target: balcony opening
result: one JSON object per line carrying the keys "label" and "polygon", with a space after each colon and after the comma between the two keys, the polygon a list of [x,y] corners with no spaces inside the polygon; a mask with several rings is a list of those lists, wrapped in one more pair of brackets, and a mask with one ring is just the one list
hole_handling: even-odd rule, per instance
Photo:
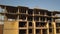
{"label": "balcony opening", "polygon": [[39,17],[34,17],[34,21],[39,21]]}
{"label": "balcony opening", "polygon": [[51,14],[51,12],[47,12],[48,17],[49,16],[53,16]]}
{"label": "balcony opening", "polygon": [[39,14],[39,12],[38,11],[34,11],[34,14]]}
{"label": "balcony opening", "polygon": [[56,23],[56,27],[60,27],[60,23]]}
{"label": "balcony opening", "polygon": [[29,22],[29,26],[32,27],[32,22]]}
{"label": "balcony opening", "polygon": [[34,14],[39,14],[39,10],[37,9],[35,9],[34,12]]}
{"label": "balcony opening", "polygon": [[33,19],[33,17],[32,16],[28,16],[27,20],[30,21],[34,20]]}
{"label": "balcony opening", "polygon": [[26,7],[20,7],[19,5],[19,12],[21,13],[25,13],[25,15],[28,8]]}
{"label": "balcony opening", "polygon": [[36,34],[41,34],[41,30],[40,29],[36,29]]}
{"label": "balcony opening", "polygon": [[51,18],[53,19],[53,22],[55,22],[55,18]]}
{"label": "balcony opening", "polygon": [[40,17],[40,21],[45,21],[45,17]]}
{"label": "balcony opening", "polygon": [[19,22],[19,27],[27,27],[27,22]]}
{"label": "balcony opening", "polygon": [[60,29],[56,29],[56,33],[60,33]]}
{"label": "balcony opening", "polygon": [[26,34],[26,30],[24,29],[20,30],[19,29],[19,34]]}
{"label": "balcony opening", "polygon": [[50,24],[52,22],[52,18],[47,18],[47,20]]}
{"label": "balcony opening", "polygon": [[16,20],[18,15],[14,14],[6,14],[7,20],[10,21],[15,21]]}
{"label": "balcony opening", "polygon": [[49,27],[52,27],[52,25],[53,24],[49,23]]}
{"label": "balcony opening", "polygon": [[28,33],[29,31],[29,34],[33,34],[32,31],[33,33],[32,29],[29,29]]}
{"label": "balcony opening", "polygon": [[41,23],[40,22],[36,22],[36,27],[41,27]]}
{"label": "balcony opening", "polygon": [[7,12],[10,13],[17,13],[18,9],[19,8],[13,7],[8,7],[10,6],[6,7]]}
{"label": "balcony opening", "polygon": [[49,33],[52,34],[53,34],[52,28],[49,28]]}
{"label": "balcony opening", "polygon": [[47,29],[43,29],[43,34],[47,34]]}
{"label": "balcony opening", "polygon": [[46,27],[46,23],[36,22],[36,27]]}
{"label": "balcony opening", "polygon": [[28,12],[29,15],[32,15],[33,14],[33,10],[31,9],[29,9]]}
{"label": "balcony opening", "polygon": [[22,20],[26,20],[26,15],[21,14],[20,16],[19,14],[19,19]]}
{"label": "balcony opening", "polygon": [[42,9],[40,12],[41,15],[44,15],[44,11]]}

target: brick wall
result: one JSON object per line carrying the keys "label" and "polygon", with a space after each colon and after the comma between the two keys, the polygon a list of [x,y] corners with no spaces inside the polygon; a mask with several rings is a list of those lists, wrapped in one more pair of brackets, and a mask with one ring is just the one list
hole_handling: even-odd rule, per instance
{"label": "brick wall", "polygon": [[3,34],[3,25],[0,25],[0,34]]}

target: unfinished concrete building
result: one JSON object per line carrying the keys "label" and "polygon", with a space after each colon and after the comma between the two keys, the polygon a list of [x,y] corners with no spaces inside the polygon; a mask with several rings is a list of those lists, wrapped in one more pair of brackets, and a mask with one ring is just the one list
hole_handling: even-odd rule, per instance
{"label": "unfinished concrete building", "polygon": [[60,15],[59,17],[60,13],[60,12],[54,11],[50,11],[42,9],[35,9],[37,8],[31,9],[27,7],[20,6],[16,6],[18,7],[4,5],[0,5],[0,9],[1,9],[0,11],[0,15],[3,16],[2,22],[3,20],[4,24],[3,29],[3,34],[60,34]]}

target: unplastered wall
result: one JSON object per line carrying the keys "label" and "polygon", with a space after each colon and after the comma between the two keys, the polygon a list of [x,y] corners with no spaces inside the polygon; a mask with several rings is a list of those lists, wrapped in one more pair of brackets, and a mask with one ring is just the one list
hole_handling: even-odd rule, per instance
{"label": "unplastered wall", "polygon": [[6,21],[4,24],[4,33],[2,34],[18,34],[18,21],[13,21],[9,22],[11,21]]}
{"label": "unplastered wall", "polygon": [[3,24],[0,24],[0,34],[3,34]]}

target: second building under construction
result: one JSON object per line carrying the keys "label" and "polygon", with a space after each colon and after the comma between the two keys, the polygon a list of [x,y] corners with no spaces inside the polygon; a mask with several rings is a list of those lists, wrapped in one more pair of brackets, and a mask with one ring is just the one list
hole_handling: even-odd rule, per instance
{"label": "second building under construction", "polygon": [[16,7],[12,6],[0,5],[0,9],[1,9],[0,13],[0,17],[4,17],[2,18],[1,18],[0,22],[4,22],[3,27],[3,34],[60,34],[60,12],[56,11],[50,11],[42,9],[36,9],[38,8],[31,9],[27,7],[19,6]]}

